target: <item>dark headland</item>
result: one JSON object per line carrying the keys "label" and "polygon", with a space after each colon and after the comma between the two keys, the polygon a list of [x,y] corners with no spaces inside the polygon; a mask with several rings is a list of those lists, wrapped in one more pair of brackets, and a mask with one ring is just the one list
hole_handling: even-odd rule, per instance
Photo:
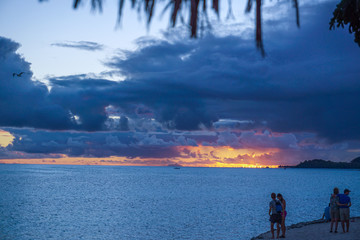
{"label": "dark headland", "polygon": [[298,164],[299,165],[293,166],[281,166],[280,164],[279,168],[325,168],[344,169],[360,169],[360,157],[358,157],[349,162],[336,162],[328,161],[320,159],[307,160]]}

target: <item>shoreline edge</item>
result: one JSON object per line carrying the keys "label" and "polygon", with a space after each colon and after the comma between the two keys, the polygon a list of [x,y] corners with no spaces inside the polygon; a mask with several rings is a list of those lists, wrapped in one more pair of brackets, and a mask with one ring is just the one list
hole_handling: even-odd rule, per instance
{"label": "shoreline edge", "polygon": [[[301,222],[294,224],[291,225],[286,227],[286,231],[293,229],[300,228],[310,225],[325,223],[330,223],[330,222],[324,219],[319,219],[317,220],[309,221],[305,222]],[[255,237],[252,237],[250,240],[266,239],[269,234],[271,234],[271,232],[269,231],[262,233]],[[355,221],[360,221],[360,216],[356,217],[352,217],[350,218],[350,222]]]}

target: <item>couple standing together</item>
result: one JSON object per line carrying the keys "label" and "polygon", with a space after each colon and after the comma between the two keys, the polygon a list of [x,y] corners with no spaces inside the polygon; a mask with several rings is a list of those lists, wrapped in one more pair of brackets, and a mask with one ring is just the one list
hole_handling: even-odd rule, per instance
{"label": "couple standing together", "polygon": [[[269,204],[269,211],[271,226],[272,239],[274,239],[274,225],[276,222],[277,226],[277,238],[281,238],[285,238],[285,230],[286,232],[285,225],[285,219],[287,214],[286,209],[286,202],[283,197],[282,194],[278,193],[279,194],[272,193],[271,196],[272,200]],[[281,225],[281,229],[282,235],[279,237],[280,231],[280,227]]]}
{"label": "couple standing together", "polygon": [[350,190],[346,189],[344,190],[344,194],[339,194],[339,190],[336,186],[333,191],[333,193],[330,198],[330,210],[331,220],[330,233],[333,232],[333,227],[334,221],[335,223],[335,230],[334,232],[337,233],[338,223],[339,219],[341,220],[342,230],[343,228],[343,233],[345,233],[345,222],[346,224],[346,232],[350,231],[349,230],[349,226],[350,222],[349,223],[350,214],[351,200],[349,196]]}

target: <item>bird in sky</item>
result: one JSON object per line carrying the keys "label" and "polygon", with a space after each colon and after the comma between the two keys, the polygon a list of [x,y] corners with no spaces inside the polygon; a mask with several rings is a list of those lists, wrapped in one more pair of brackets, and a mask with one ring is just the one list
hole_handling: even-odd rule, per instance
{"label": "bird in sky", "polygon": [[18,73],[13,73],[13,77],[18,76],[16,77],[21,77],[21,75],[25,72],[19,72],[21,73],[16,74]]}

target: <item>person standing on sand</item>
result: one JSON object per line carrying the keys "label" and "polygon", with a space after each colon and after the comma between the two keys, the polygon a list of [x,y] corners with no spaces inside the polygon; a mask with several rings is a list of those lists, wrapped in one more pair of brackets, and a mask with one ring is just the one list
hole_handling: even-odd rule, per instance
{"label": "person standing on sand", "polygon": [[339,198],[338,193],[339,195],[339,190],[336,186],[333,190],[333,193],[330,198],[330,210],[331,220],[330,233],[332,233],[333,231],[333,225],[335,221],[335,230],[334,232],[337,233],[338,223],[338,221],[340,217],[338,202],[339,204]]}
{"label": "person standing on sand", "polygon": [[283,197],[282,194],[278,193],[277,195],[277,199],[281,202],[283,208],[281,213],[282,219],[281,226],[282,236],[281,234],[280,238],[285,238],[285,234],[286,230],[285,225],[285,219],[287,214],[286,209],[286,202]]}
{"label": "person standing on sand", "polygon": [[339,194],[339,204],[338,202],[340,213],[340,218],[343,231],[344,234],[345,232],[345,222],[346,224],[346,232],[349,232],[349,222],[350,214],[351,200],[349,196],[350,190],[346,189],[344,190],[344,194]]}
{"label": "person standing on sand", "polygon": [[271,194],[272,201],[270,201],[269,206],[269,214],[270,218],[271,226],[272,239],[274,239],[274,225],[276,222],[277,226],[277,238],[279,238],[280,230],[280,225],[282,220],[281,215],[282,206],[281,202],[276,199],[276,194],[274,193]]}

